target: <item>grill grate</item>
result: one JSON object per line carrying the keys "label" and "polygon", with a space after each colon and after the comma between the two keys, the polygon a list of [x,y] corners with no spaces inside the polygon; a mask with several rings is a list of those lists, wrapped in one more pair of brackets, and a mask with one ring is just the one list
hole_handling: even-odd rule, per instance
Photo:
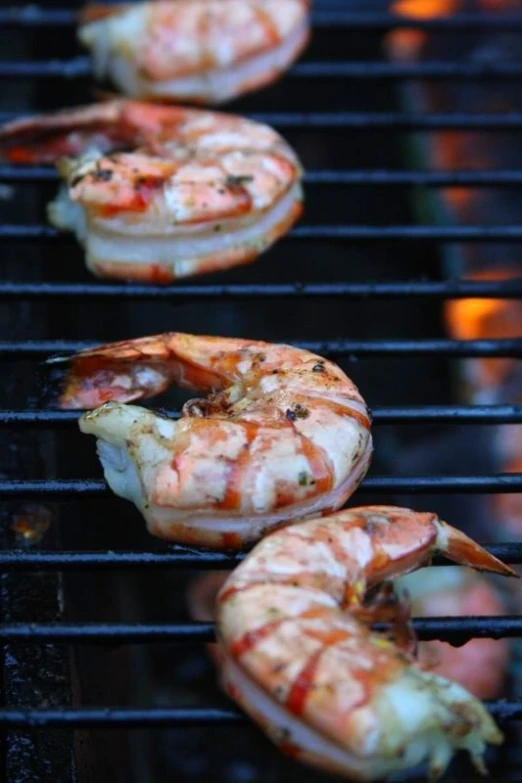
{"label": "grill grate", "polygon": [[[522,15],[506,13],[498,16],[486,13],[460,13],[450,17],[418,18],[405,15],[400,17],[387,13],[331,9],[327,10],[312,10],[312,23],[315,28],[326,29],[344,27],[356,31],[362,30],[381,33],[395,28],[402,27],[431,31],[463,31],[492,30],[512,31],[522,29]],[[75,9],[43,8],[33,5],[19,6],[0,9],[0,25],[7,27],[70,27],[77,25],[78,13]]]}
{"label": "grill grate", "polygon": [[[522,279],[506,281],[443,281],[232,284],[193,283],[170,287],[77,282],[0,282],[0,299],[10,302],[43,301],[71,298],[78,302],[102,300],[189,302],[300,300],[444,300],[468,297],[522,298]],[[264,111],[247,115],[283,129],[303,131],[382,132],[461,130],[496,132],[522,129],[522,112],[482,113],[455,112],[423,113],[350,111],[330,112]],[[66,727],[106,728],[177,727],[238,724],[245,719],[235,710],[206,707],[177,708],[83,708],[0,709],[0,726],[6,729]],[[172,547],[168,552],[0,551],[0,569],[6,572],[47,571],[69,572],[233,567],[242,556]],[[213,625],[206,623],[6,623],[0,624],[0,640],[4,645],[16,642],[31,644],[115,644],[213,641]],[[317,61],[297,64],[288,76],[296,79],[405,80],[420,79],[478,81],[514,80],[522,77],[522,64],[515,62],[461,62],[431,61],[409,64],[364,61]],[[521,225],[304,225],[291,232],[290,240],[322,242],[326,240],[352,244],[385,243],[522,242]],[[287,341],[335,359],[341,357],[503,357],[522,359],[522,339],[457,341],[442,339],[293,340]],[[522,170],[427,171],[315,169],[306,174],[306,184],[315,188],[336,186],[440,188],[457,187],[522,187]],[[452,32],[491,30],[522,31],[522,15],[462,14],[431,19],[398,18],[387,14],[341,10],[316,10],[313,15],[314,26],[321,29],[343,28],[379,34],[399,27]],[[363,481],[360,491],[374,494],[405,493],[412,494],[522,492],[522,474],[498,475],[373,476]],[[522,424],[522,405],[377,406],[373,411],[375,424]],[[474,637],[522,637],[522,617],[501,617],[435,618],[415,620],[414,626],[421,639],[443,638],[459,645]],[[58,500],[99,498],[109,493],[100,479],[63,479],[48,480],[0,479],[0,499]],[[89,60],[82,56],[66,60],[0,60],[0,77],[12,79],[60,79],[66,84],[89,75]],[[0,9],[0,29],[69,28],[76,24],[76,10],[23,6]],[[60,340],[0,340],[0,360],[28,360],[88,348],[96,341]],[[66,429],[77,420],[76,412],[5,408],[0,411],[0,428]],[[0,241],[67,244],[72,241],[45,224],[0,224]],[[13,184],[44,184],[57,180],[53,168],[1,166],[0,181]],[[487,706],[499,720],[522,720],[522,702],[498,701]],[[522,543],[489,544],[488,550],[511,564],[522,564]],[[2,111],[1,123],[19,116],[20,111]]]}
{"label": "grill grate", "polygon": [[132,284],[38,283],[0,282],[0,297],[7,300],[22,299],[47,299],[61,297],[75,297],[93,299],[121,298],[136,299],[190,300],[265,299],[335,299],[383,299],[418,298],[457,299],[469,297],[478,298],[514,298],[522,296],[522,281],[512,280],[508,282],[455,281],[392,282],[378,283],[329,283],[321,284],[295,283],[281,284],[277,283],[251,284],[180,285],[175,288]]}
{"label": "grill grate", "polygon": [[[522,185],[522,172],[509,170],[477,171],[473,170],[440,172],[432,171],[326,171],[318,170],[305,173],[304,182],[309,185],[342,185],[359,186],[366,185],[446,187],[463,186],[481,187],[496,186],[510,186],[517,187]],[[43,166],[20,166],[0,165],[0,179],[5,182],[14,183],[58,181],[58,174],[54,168]]]}
{"label": "grill grate", "polygon": [[[379,79],[469,79],[473,80],[500,79],[519,79],[522,75],[522,66],[516,63],[502,62],[455,63],[434,61],[415,64],[400,64],[376,62],[349,62],[313,62],[298,64],[289,70],[287,77],[308,78]],[[8,78],[56,78],[73,79],[90,76],[91,70],[89,57],[77,57],[66,61],[62,60],[12,61],[4,60],[0,62],[0,77]]]}
{"label": "grill grate", "polygon": [[[421,130],[425,131],[452,130],[494,131],[505,130],[520,130],[522,126],[522,112],[517,111],[488,113],[444,112],[421,114],[394,112],[295,112],[243,112],[244,116],[260,123],[265,123],[280,129],[339,129],[365,132],[372,129],[385,130]],[[16,120],[23,116],[18,112],[1,111],[0,116],[0,123]]]}

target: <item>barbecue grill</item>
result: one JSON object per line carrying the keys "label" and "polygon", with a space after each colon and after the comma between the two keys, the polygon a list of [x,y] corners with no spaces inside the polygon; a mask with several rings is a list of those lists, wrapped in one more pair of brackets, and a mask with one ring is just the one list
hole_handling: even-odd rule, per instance
{"label": "barbecue grill", "polygon": [[[0,412],[0,493],[3,528],[0,533],[0,592],[3,689],[0,713],[0,747],[5,781],[22,781],[159,780],[169,773],[179,780],[245,782],[291,780],[297,771],[259,736],[213,686],[214,673],[205,662],[203,643],[213,640],[212,625],[185,621],[182,593],[194,569],[233,568],[242,556],[165,546],[149,538],[131,505],[113,498],[100,478],[91,443],[76,434],[77,413],[52,408],[52,378],[38,367],[41,359],[94,344],[171,329],[289,341],[338,361],[358,383],[373,409],[377,449],[375,466],[355,499],[398,502],[406,496],[418,508],[452,509],[448,520],[459,526],[487,493],[522,492],[522,474],[494,475],[469,455],[472,474],[393,474],[394,453],[425,432],[459,427],[465,443],[478,426],[522,423],[522,405],[455,405],[449,364],[464,357],[522,357],[522,338],[457,341],[445,337],[439,320],[443,300],[465,298],[522,298],[522,279],[495,281],[450,279],[441,273],[439,246],[457,242],[522,243],[522,225],[414,225],[408,197],[410,188],[485,187],[521,188],[521,170],[403,170],[400,146],[408,131],[462,130],[519,132],[522,127],[522,112],[425,114],[400,109],[390,85],[410,79],[471,80],[480,85],[522,78],[522,62],[451,62],[395,63],[382,60],[381,37],[398,26],[467,36],[481,30],[522,31],[522,14],[469,13],[430,19],[399,19],[372,2],[362,12],[346,1],[317,0],[313,14],[315,39],[304,61],[293,68],[283,83],[230,107],[278,127],[294,144],[307,166],[307,217],[289,236],[253,266],[168,287],[95,281],[87,275],[73,241],[45,225],[42,208],[57,181],[51,168],[0,166],[0,238],[2,253],[0,358],[5,370]],[[40,5],[0,6],[2,40],[0,120],[90,100],[89,64],[72,40],[77,8]],[[441,639],[460,644],[473,637],[522,637],[522,617],[434,618],[414,621],[420,639]],[[520,694],[507,690],[508,698],[488,705],[509,735],[506,750],[491,756],[495,780],[522,780],[511,733],[522,716]],[[489,550],[510,564],[522,564],[522,543],[490,543]],[[160,403],[175,417],[183,395],[173,392]],[[327,780],[325,776],[299,769],[301,780]],[[479,538],[494,541],[489,530]],[[466,763],[463,775],[474,778]]]}

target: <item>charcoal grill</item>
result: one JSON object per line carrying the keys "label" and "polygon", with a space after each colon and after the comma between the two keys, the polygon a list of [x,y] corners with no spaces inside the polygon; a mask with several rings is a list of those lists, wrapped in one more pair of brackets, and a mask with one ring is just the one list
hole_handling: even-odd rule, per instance
{"label": "charcoal grill", "polygon": [[[213,626],[202,623],[95,619],[120,575],[144,575],[147,590],[168,571],[181,589],[191,569],[232,568],[242,556],[162,546],[142,534],[127,532],[121,518],[133,520],[133,510],[110,496],[102,480],[73,475],[96,475],[92,446],[73,434],[77,414],[52,409],[34,381],[34,364],[49,355],[77,350],[93,343],[174,328],[287,340],[344,363],[350,361],[349,373],[358,379],[357,358],[373,362],[376,379],[415,361],[428,370],[412,376],[420,392],[388,405],[372,407],[378,448],[381,428],[462,426],[463,436],[475,426],[522,423],[522,405],[453,405],[448,379],[448,360],[469,357],[522,357],[522,339],[459,341],[446,339],[436,323],[441,301],[466,297],[522,298],[522,279],[498,282],[444,279],[435,253],[441,242],[522,242],[522,225],[470,226],[410,225],[403,193],[411,188],[478,187],[521,188],[522,170],[402,171],[394,139],[408,131],[454,130],[515,131],[522,129],[522,112],[420,114],[397,110],[388,85],[412,79],[520,80],[520,63],[390,63],[379,59],[379,36],[399,26],[463,34],[486,29],[522,30],[522,14],[469,14],[431,19],[399,19],[381,11],[354,11],[345,2],[317,2],[313,15],[320,59],[310,56],[292,69],[284,84],[231,107],[291,133],[299,152],[319,161],[305,176],[310,204],[306,221],[265,258],[249,269],[167,287],[93,281],[83,269],[74,243],[43,223],[41,205],[57,176],[49,168],[0,166],[0,181],[32,193],[1,205],[0,237],[3,257],[0,359],[9,370],[0,418],[1,449],[16,448],[0,461],[0,497],[4,505],[0,550],[3,663],[3,693],[0,720],[3,778],[8,781],[47,780],[71,782],[109,779],[106,766],[97,766],[96,755],[118,749],[127,764],[112,780],[162,780],[120,744],[121,730],[171,730],[178,753],[183,754],[183,737],[191,727],[211,727],[200,736],[209,755],[223,732],[232,748],[234,734],[245,719],[225,701],[147,705],[147,695],[124,707],[103,706],[96,678],[119,677],[110,661],[114,645],[151,647],[154,642],[200,645],[213,639]],[[0,67],[3,89],[0,119],[64,105],[87,101],[88,60],[76,52],[71,38],[77,9],[40,6],[0,7],[0,30],[9,40]],[[356,498],[415,496],[424,504],[424,496],[476,497],[489,493],[522,491],[522,475],[477,472],[471,475],[372,475],[364,481]],[[414,621],[419,637],[461,643],[473,637],[522,637],[521,616],[490,618],[433,618]],[[360,137],[360,132],[385,141],[393,168],[356,168],[335,150],[322,156],[334,165],[323,165],[314,144],[326,133],[340,146]],[[42,540],[27,535],[22,545],[12,532],[13,514],[35,516],[43,504],[55,520]],[[487,706],[507,728],[522,717],[522,703],[511,697]],[[309,92],[312,79],[322,109],[294,110],[286,86]],[[494,543],[487,548],[510,564],[522,564],[522,544]],[[382,225],[369,225],[364,210],[377,192],[390,213]],[[273,752],[266,780],[289,780],[296,771]],[[510,754],[495,761],[495,780],[520,780]],[[233,783],[256,781],[251,768],[240,765],[218,778]],[[295,253],[310,253],[315,263],[307,263],[281,270],[281,260]],[[213,779],[197,769],[172,765],[179,780]],[[336,258],[332,274],[317,263],[326,249]],[[390,338],[383,324],[397,320],[406,335]],[[353,108],[342,94],[343,87],[362,99],[364,109]],[[346,61],[343,46],[349,39],[361,60]],[[347,187],[362,195],[362,208],[344,198]],[[101,513],[116,530],[107,536],[95,518]],[[55,44],[44,38],[51,31],[64,41],[56,60]],[[372,307],[379,313],[380,335],[367,320]],[[94,657],[98,666],[79,674],[87,654]],[[429,311],[432,327],[411,328]],[[82,453],[71,461],[60,452],[60,446]],[[409,333],[398,312],[410,307]],[[95,596],[91,603],[80,597],[87,584]],[[316,781],[324,777],[300,770],[301,779]],[[331,209],[320,204],[316,192],[329,196]],[[63,339],[72,330],[90,338]],[[399,248],[410,260],[395,264]],[[67,656],[74,645],[80,664]],[[81,531],[93,524],[93,536]],[[348,207],[359,223],[347,218]],[[381,161],[379,151],[369,161]]]}

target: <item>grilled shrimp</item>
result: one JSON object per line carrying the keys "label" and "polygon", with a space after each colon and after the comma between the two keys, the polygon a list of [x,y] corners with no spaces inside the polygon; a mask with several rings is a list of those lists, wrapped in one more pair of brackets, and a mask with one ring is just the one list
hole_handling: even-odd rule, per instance
{"label": "grilled shrimp", "polygon": [[[439,567],[411,573],[394,581],[394,587],[397,592],[407,591],[407,600],[404,605],[405,617],[500,616],[505,613],[505,605],[492,585],[483,575],[455,567]],[[457,682],[479,699],[489,699],[497,697],[502,690],[509,662],[510,646],[507,639],[474,639],[459,647],[440,641],[429,641],[416,644],[416,658],[420,666]],[[189,611],[194,620],[208,622],[215,621],[215,598],[231,572],[213,571],[202,574],[190,584],[187,596]],[[221,662],[221,653],[217,644],[207,644],[209,653],[218,666]]]}
{"label": "grilled shrimp", "polygon": [[[397,589],[406,588],[411,600],[411,611],[413,616],[433,617],[444,616],[499,616],[505,614],[505,607],[496,590],[484,576],[466,570],[453,567],[442,568],[438,567],[409,574],[398,579]],[[502,689],[509,661],[510,647],[507,639],[473,639],[462,646],[456,647],[441,641],[420,642],[418,652],[419,665],[430,667],[432,671],[457,682],[478,698],[487,699],[497,697]]]}
{"label": "grilled shrimp", "polygon": [[466,749],[478,770],[485,772],[482,756],[487,743],[500,744],[503,737],[483,705],[459,685],[433,673],[423,672],[407,653],[390,640],[370,630],[367,623],[380,618],[363,605],[366,588],[419,567],[437,551],[460,563],[510,576],[513,572],[459,531],[432,514],[384,506],[354,508],[277,531],[261,541],[225,583],[218,597],[217,628],[223,661],[224,684],[229,694],[278,746],[293,757],[354,780],[376,780],[427,761],[432,778],[442,774],[456,749]]}
{"label": "grilled shrimp", "polygon": [[[274,526],[337,509],[355,490],[369,466],[372,449],[369,413],[355,385],[336,365],[303,349],[257,341],[171,333],[114,344],[75,355],[61,400],[63,408],[92,407],[111,401],[80,418],[80,430],[96,436],[106,478],[115,493],[134,501],[144,515],[151,533],[168,539],[217,547],[237,548],[257,540]],[[184,407],[179,422],[139,407],[121,404],[162,392],[171,383],[197,390],[214,392],[206,399],[189,401]]]}
{"label": "grilled shrimp", "polygon": [[57,228],[73,231],[86,250],[86,264],[96,275],[163,283],[252,261],[291,228],[302,211],[301,166],[294,152],[272,128],[236,116],[179,107],[167,107],[129,101],[116,101],[10,123],[0,130],[0,155],[14,162],[56,162],[64,183],[56,200],[49,206],[49,219]]}
{"label": "grilled shrimp", "polygon": [[88,7],[85,17],[94,16],[95,20],[83,25],[79,33],[80,41],[92,51],[94,72],[97,78],[109,78],[127,96],[141,98],[158,98],[201,103],[219,103],[274,82],[301,53],[309,39],[308,0],[172,0],[168,2],[156,0],[118,9],[98,5],[92,15]]}

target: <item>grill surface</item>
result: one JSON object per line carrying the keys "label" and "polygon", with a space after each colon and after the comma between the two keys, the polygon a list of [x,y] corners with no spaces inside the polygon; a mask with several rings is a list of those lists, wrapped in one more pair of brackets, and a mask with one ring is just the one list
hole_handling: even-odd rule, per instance
{"label": "grill surface", "polygon": [[[400,25],[433,32],[522,31],[522,15],[460,14],[449,18],[400,20],[387,13],[350,11],[340,3],[317,2],[313,17],[318,41],[308,60],[294,67],[287,77],[293,91],[300,85],[327,86],[327,97],[338,110],[301,111],[281,86],[246,100],[236,110],[284,130],[308,163],[308,217],[281,246],[250,269],[167,288],[93,282],[83,270],[72,240],[41,222],[47,186],[54,187],[56,173],[49,168],[0,166],[0,182],[37,190],[30,205],[14,196],[14,206],[1,207],[0,241],[5,245],[0,297],[17,317],[24,317],[28,336],[7,329],[0,344],[0,356],[13,380],[27,378],[27,363],[127,335],[128,327],[142,335],[168,327],[241,334],[260,328],[263,309],[269,306],[274,320],[259,336],[298,344],[342,362],[358,378],[356,359],[375,361],[373,375],[381,379],[416,360],[435,363],[413,405],[406,398],[373,408],[377,438],[385,427],[444,425],[522,424],[522,405],[454,405],[437,378],[448,375],[446,360],[467,357],[522,358],[522,339],[459,341],[445,339],[440,332],[390,337],[382,325],[393,322],[395,309],[411,305],[420,320],[427,306],[436,321],[441,301],[466,297],[522,298],[522,280],[492,282],[440,279],[437,244],[460,242],[522,243],[520,225],[409,225],[407,209],[392,209],[381,225],[367,225],[365,207],[376,188],[384,205],[398,196],[405,204],[409,189],[459,187],[522,187],[522,170],[411,171],[383,168],[378,154],[367,169],[354,168],[344,147],[361,145],[361,131],[394,140],[405,131],[460,130],[517,132],[522,128],[522,112],[416,114],[389,104],[390,80],[447,79],[492,83],[521,78],[522,64],[515,62],[460,63],[434,60],[417,64],[394,64],[379,60],[379,36]],[[6,529],[13,511],[12,501],[76,501],[57,513],[59,534],[46,537],[41,552],[36,541],[17,548],[7,533],[0,556],[3,584],[0,639],[4,645],[5,706],[0,711],[6,780],[38,780],[16,763],[32,763],[20,751],[20,729],[146,727],[183,728],[243,723],[243,718],[233,709],[187,701],[194,706],[151,706],[146,694],[126,708],[93,707],[86,697],[93,674],[72,687],[74,708],[42,698],[38,704],[16,697],[16,679],[28,671],[23,662],[37,646],[61,644],[202,643],[214,639],[211,624],[156,621],[84,621],[85,608],[76,596],[86,574],[110,575],[112,580],[95,589],[98,602],[104,598],[103,585],[113,585],[119,573],[153,573],[160,582],[165,569],[175,569],[178,589],[187,582],[186,569],[232,567],[242,556],[163,547],[138,534],[127,535],[118,519],[114,535],[83,534],[78,527],[103,506],[107,521],[123,515],[134,524],[132,513],[110,498],[102,480],[68,475],[67,456],[57,456],[47,440],[37,442],[45,452],[43,473],[19,458],[14,470],[4,469],[0,482]],[[88,60],[74,51],[58,54],[38,38],[52,28],[68,38],[76,17],[73,8],[18,7],[0,9],[0,31],[15,37],[0,65],[0,77],[14,80],[1,104],[1,122],[30,111],[74,103],[80,83],[88,101]],[[377,496],[463,494],[522,491],[522,474],[488,475],[471,470],[471,475],[372,475],[364,481],[360,492]],[[0,424],[4,447],[13,431],[37,438],[56,429],[55,443],[79,449],[71,431],[77,414],[52,409],[38,387],[23,396],[16,388],[4,396]],[[439,638],[460,644],[474,637],[522,636],[522,617],[417,619],[415,626],[421,639]],[[54,577],[45,587],[49,594],[69,596],[80,617],[58,623],[46,616],[31,616],[32,604],[26,603],[21,617],[9,611],[11,598],[23,580],[36,571]],[[67,764],[50,745],[48,779],[91,780],[76,743],[76,764]],[[292,264],[287,272],[279,270],[278,259],[305,251],[318,260],[326,247],[336,261],[333,278],[325,281],[312,263]],[[344,84],[367,92],[366,83],[375,84],[377,98],[361,111],[342,97]],[[512,700],[487,705],[500,721],[522,719],[522,704]],[[508,562],[522,564],[522,544],[506,543],[487,547]],[[287,781],[292,775],[274,753],[265,779]],[[344,36],[367,36],[350,62],[345,60]],[[379,318],[380,335],[364,320],[368,305],[385,308]],[[341,150],[329,156],[316,144],[322,133],[330,135]],[[178,764],[178,779],[205,780],[205,773]],[[254,783],[256,777],[234,770],[221,778],[236,783]],[[400,267],[401,279],[393,279],[399,252],[410,252],[410,263]],[[342,188],[362,194],[363,207],[358,210]],[[325,30],[341,54],[328,60]],[[59,658],[50,668],[60,678],[68,666]],[[143,309],[138,320],[124,308],[137,302]],[[369,256],[372,251],[389,263],[389,273]],[[66,521],[93,498],[98,500],[79,512],[80,524]],[[154,771],[141,770],[135,780],[154,780]],[[73,581],[63,587],[56,573],[70,574]],[[501,761],[494,779],[518,780],[504,775]],[[327,196],[337,209],[317,208]],[[110,316],[93,328],[101,308]],[[89,477],[96,464],[81,457]],[[320,780],[315,773],[301,772],[302,780]],[[251,317],[235,315],[244,306],[252,309]],[[82,332],[78,339],[62,339],[71,330]],[[201,315],[211,302],[216,315]],[[69,301],[82,312],[72,314],[67,307]],[[206,742],[218,742],[216,734],[208,732]],[[345,322],[343,307],[355,309]],[[416,261],[428,252],[421,269]],[[196,327],[207,318],[206,329]],[[164,308],[157,317],[152,308]]]}

